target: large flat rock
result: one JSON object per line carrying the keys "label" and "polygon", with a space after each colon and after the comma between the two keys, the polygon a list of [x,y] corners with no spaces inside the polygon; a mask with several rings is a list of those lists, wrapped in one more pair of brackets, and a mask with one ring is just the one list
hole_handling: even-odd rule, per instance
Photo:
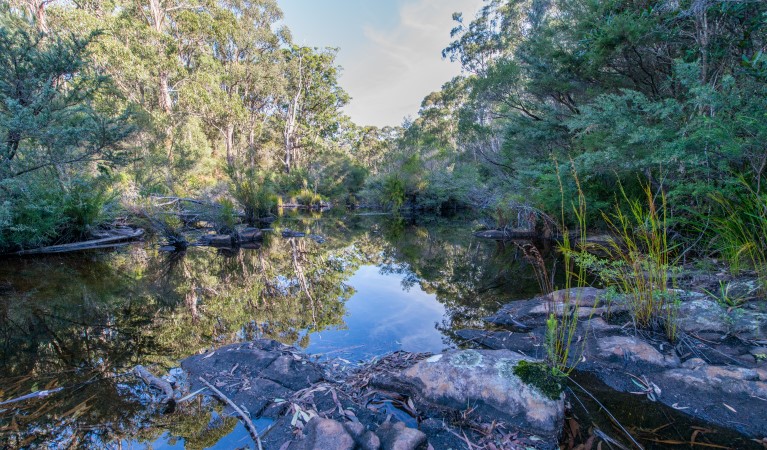
{"label": "large flat rock", "polygon": [[416,405],[425,409],[432,408],[460,412],[473,408],[473,413],[489,421],[500,420],[513,428],[538,435],[555,445],[564,419],[564,405],[563,396],[557,399],[551,399],[538,388],[523,381],[514,373],[514,368],[522,361],[535,362],[531,359],[515,352],[503,350],[465,350],[448,352],[428,358],[397,374],[376,379],[373,384],[408,392],[416,401]]}

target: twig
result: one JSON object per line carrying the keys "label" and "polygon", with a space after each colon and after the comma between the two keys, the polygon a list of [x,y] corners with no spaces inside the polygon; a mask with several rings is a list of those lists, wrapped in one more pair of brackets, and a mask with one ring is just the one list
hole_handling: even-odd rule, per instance
{"label": "twig", "polygon": [[263,450],[261,441],[257,430],[253,423],[246,413],[230,399],[219,390],[203,378],[199,376],[199,380],[209,388],[218,398],[226,403],[235,410],[236,413],[242,418],[246,425],[259,450]]}
{"label": "twig", "polygon": [[351,346],[343,348],[341,348],[326,352],[313,354],[312,356],[317,357],[326,356],[331,354],[353,350],[364,347],[364,345],[354,345],[356,346]]}

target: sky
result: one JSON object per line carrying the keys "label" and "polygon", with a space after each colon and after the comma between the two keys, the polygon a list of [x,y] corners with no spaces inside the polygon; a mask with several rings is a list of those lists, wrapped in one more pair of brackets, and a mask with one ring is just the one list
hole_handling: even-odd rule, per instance
{"label": "sky", "polygon": [[284,23],[290,28],[295,44],[317,47],[334,47],[339,49],[337,62],[343,69],[339,84],[353,97],[345,111],[357,125],[400,126],[406,116],[415,117],[423,98],[460,73],[460,64],[441,59],[441,52],[450,42],[450,31],[453,27],[452,12],[462,12],[469,21],[482,4],[482,0],[278,0],[285,16]]}

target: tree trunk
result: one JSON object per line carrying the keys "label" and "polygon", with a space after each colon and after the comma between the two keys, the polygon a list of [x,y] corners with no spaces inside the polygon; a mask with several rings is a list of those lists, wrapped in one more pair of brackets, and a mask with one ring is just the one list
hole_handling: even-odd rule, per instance
{"label": "tree trunk", "polygon": [[297,147],[297,123],[301,107],[300,100],[303,93],[304,86],[303,77],[303,59],[299,53],[299,68],[297,88],[296,92],[288,108],[284,132],[285,146],[285,157],[284,162],[286,174],[290,172],[296,156],[295,154]]}
{"label": "tree trunk", "polygon": [[228,165],[232,166],[234,162],[234,124],[228,123],[224,132],[226,151],[226,157]]}
{"label": "tree trunk", "polygon": [[45,34],[49,34],[49,28],[47,22],[47,18],[45,8],[46,4],[51,0],[25,0],[24,3],[29,13],[35,17],[35,25],[38,29],[40,31]]}
{"label": "tree trunk", "polygon": [[171,113],[172,107],[172,101],[170,96],[169,87],[169,74],[167,70],[161,70],[159,74],[159,90],[158,94],[159,98],[159,106],[161,110],[167,114]]}

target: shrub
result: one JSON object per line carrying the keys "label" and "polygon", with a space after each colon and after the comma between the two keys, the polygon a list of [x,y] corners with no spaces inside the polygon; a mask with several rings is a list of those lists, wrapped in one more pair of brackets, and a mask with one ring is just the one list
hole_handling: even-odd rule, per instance
{"label": "shrub", "polygon": [[273,190],[273,182],[267,175],[250,169],[246,170],[241,173],[231,166],[228,170],[230,178],[230,192],[232,196],[244,210],[245,220],[248,225],[254,226],[258,222],[259,218],[268,215],[276,208],[278,200]]}
{"label": "shrub", "polygon": [[295,201],[298,205],[310,207],[320,207],[323,201],[322,196],[308,189],[304,188],[294,195]]}

